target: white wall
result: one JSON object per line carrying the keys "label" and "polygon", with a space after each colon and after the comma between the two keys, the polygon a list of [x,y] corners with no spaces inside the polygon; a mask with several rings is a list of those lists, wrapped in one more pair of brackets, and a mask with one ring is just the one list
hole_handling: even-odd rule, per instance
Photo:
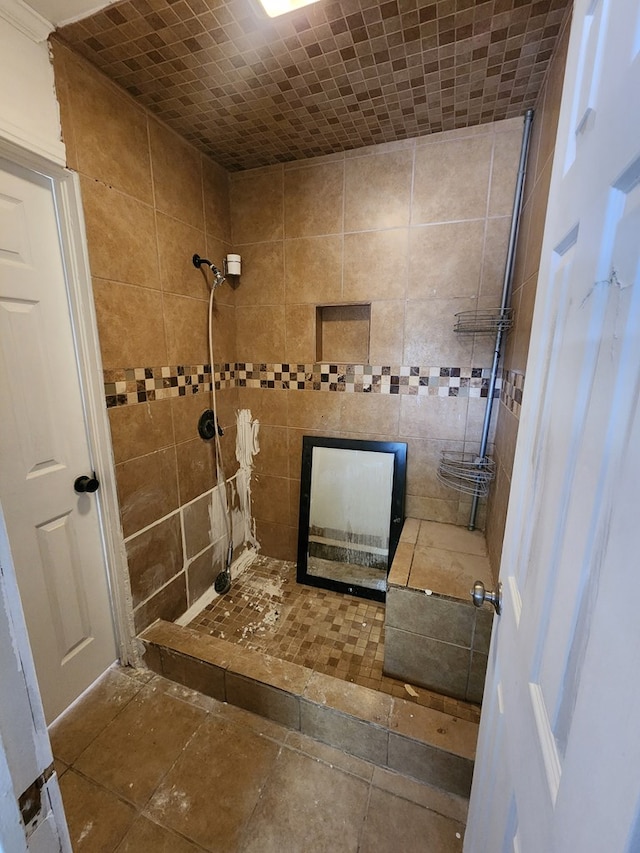
{"label": "white wall", "polygon": [[55,94],[53,69],[49,59],[49,50],[46,38],[52,29],[51,25],[28,7],[14,0],[0,0],[0,136],[30,151],[48,158],[61,165],[65,165],[65,152],[61,137],[58,104]]}

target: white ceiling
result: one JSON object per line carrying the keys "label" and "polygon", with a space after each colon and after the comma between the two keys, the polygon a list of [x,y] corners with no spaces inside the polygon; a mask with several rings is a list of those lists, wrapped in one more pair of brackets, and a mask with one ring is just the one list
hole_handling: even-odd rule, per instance
{"label": "white ceiling", "polygon": [[82,19],[109,5],[117,0],[80,0],[29,0],[28,5],[56,27]]}

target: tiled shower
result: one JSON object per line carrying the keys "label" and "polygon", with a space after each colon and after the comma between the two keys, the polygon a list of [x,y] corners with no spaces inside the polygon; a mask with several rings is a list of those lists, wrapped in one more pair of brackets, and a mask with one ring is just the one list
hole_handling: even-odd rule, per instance
{"label": "tiled shower", "polygon": [[[225,553],[210,532],[211,491],[215,477],[213,449],[196,435],[197,418],[208,405],[207,286],[190,261],[194,251],[219,262],[229,250],[243,255],[243,275],[215,291],[214,366],[220,385],[218,404],[226,476],[235,476],[235,411],[247,408],[260,422],[260,451],[253,460],[252,505],[256,534],[264,555],[295,560],[302,436],[307,434],[404,441],[408,444],[406,516],[458,524],[466,524],[470,501],[437,482],[436,472],[441,450],[475,450],[481,431],[492,340],[459,338],[453,330],[456,311],[494,306],[499,299],[523,120],[513,119],[311,159],[230,174],[186,143],[64,45],[54,41],[54,65],[68,165],[80,173],[123,528],[138,632],[157,618],[176,619],[211,585]],[[541,98],[531,156],[514,289],[516,328],[509,341],[495,447],[499,482],[479,517],[497,568],[524,367],[563,62],[562,43]]]}

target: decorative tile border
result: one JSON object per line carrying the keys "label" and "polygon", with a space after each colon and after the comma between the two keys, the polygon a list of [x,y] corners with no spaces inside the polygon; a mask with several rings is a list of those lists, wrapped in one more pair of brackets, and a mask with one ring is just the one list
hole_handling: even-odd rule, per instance
{"label": "decorative tile border", "polygon": [[[214,364],[215,389],[238,387],[287,390],[303,390],[357,393],[370,393],[446,397],[487,398],[490,368],[472,368],[313,363],[307,364],[238,362]],[[180,366],[131,368],[104,371],[105,394],[107,407],[129,405],[211,391],[211,365]],[[498,379],[496,392],[498,398],[501,384]]]}
{"label": "decorative tile border", "polygon": [[519,419],[520,415],[523,391],[524,387],[525,375],[519,372],[503,369],[502,376],[500,399],[503,404]]}

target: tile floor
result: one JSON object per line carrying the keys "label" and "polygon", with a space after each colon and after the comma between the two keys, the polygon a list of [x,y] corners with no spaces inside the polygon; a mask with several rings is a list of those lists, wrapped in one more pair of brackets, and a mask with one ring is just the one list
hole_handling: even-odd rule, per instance
{"label": "tile floor", "polygon": [[461,849],[468,801],[362,761],[248,712],[198,694],[151,673],[114,667],[51,728],[51,737],[74,853],[197,853],[201,851],[261,853],[458,853]]}
{"label": "tile floor", "polygon": [[259,555],[254,562],[235,581],[229,593],[215,600],[189,623],[189,627],[248,648],[262,651],[275,657],[311,668],[319,672],[359,684],[451,714],[461,719],[479,722],[480,707],[418,687],[414,689],[416,697],[406,690],[405,683],[383,675],[384,643],[384,604],[296,583],[296,564]]}

